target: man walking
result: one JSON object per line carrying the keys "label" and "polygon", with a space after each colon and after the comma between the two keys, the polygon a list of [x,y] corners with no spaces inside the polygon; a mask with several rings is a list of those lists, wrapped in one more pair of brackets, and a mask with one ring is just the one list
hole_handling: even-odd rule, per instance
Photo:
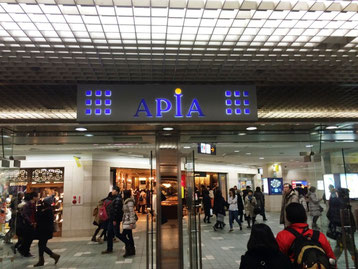
{"label": "man walking", "polygon": [[293,190],[292,185],[285,183],[283,189],[282,204],[281,209],[280,220],[280,224],[284,224],[285,228],[289,226],[289,222],[286,217],[286,210],[285,210],[288,205],[292,203],[299,203],[299,197],[296,191]]}

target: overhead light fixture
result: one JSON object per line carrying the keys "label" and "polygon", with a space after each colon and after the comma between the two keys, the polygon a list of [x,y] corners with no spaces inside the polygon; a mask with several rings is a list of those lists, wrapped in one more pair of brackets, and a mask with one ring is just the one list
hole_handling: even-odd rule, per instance
{"label": "overhead light fixture", "polygon": [[236,153],[241,152],[238,150],[233,151]]}
{"label": "overhead light fixture", "polygon": [[171,131],[175,129],[172,127],[164,127],[163,130],[166,131]]}
{"label": "overhead light fixture", "polygon": [[74,130],[81,132],[87,131],[87,128],[81,127],[79,127]]}
{"label": "overhead light fixture", "polygon": [[309,148],[311,148],[315,146],[311,144],[310,144],[309,144],[304,147]]}
{"label": "overhead light fixture", "polygon": [[258,158],[261,160],[262,160],[265,158],[263,157]]}
{"label": "overhead light fixture", "polygon": [[246,130],[252,131],[253,130],[257,130],[257,127],[251,126],[253,127],[247,127]]}
{"label": "overhead light fixture", "polygon": [[246,133],[241,132],[237,135],[242,136],[246,135]]}
{"label": "overhead light fixture", "polygon": [[333,125],[331,126],[327,126],[326,129],[329,130],[338,129],[338,126]]}
{"label": "overhead light fixture", "polygon": [[86,134],[83,136],[89,137],[93,137],[95,135],[91,134]]}
{"label": "overhead light fixture", "polygon": [[184,149],[190,149],[192,147],[188,146],[184,146]]}
{"label": "overhead light fixture", "polygon": [[246,155],[251,155],[251,153],[249,152],[247,152]]}

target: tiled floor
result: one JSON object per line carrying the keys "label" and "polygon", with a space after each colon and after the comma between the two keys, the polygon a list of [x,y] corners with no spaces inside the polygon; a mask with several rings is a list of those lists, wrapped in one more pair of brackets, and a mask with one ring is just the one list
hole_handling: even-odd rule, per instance
{"label": "tiled floor", "polygon": [[[146,268],[145,241],[145,218],[139,220],[139,224],[134,233],[134,237],[137,255],[126,260],[121,256],[124,254],[123,243],[119,242],[114,244],[114,254],[102,255],[99,253],[106,248],[105,244],[90,243],[89,238],[56,238],[51,240],[48,245],[53,251],[62,256],[57,266],[53,266],[53,260],[45,255],[46,264],[44,268],[77,269],[111,268],[128,269],[133,269]],[[212,225],[215,220],[213,218],[211,224],[202,224],[202,261],[204,269],[218,269],[222,268],[229,269],[239,267],[241,255],[245,253],[247,241],[250,235],[250,231],[245,222],[243,231],[240,231],[238,226],[234,227],[234,232],[228,233],[229,227],[227,225],[223,231],[213,231]],[[37,262],[37,242],[35,241],[32,247],[31,252],[36,256],[33,258],[23,258],[17,254],[13,256],[8,245],[0,245],[0,255],[6,256],[0,264],[0,269],[18,269],[29,268]],[[278,213],[268,213],[268,221],[266,222],[272,229],[275,234],[284,228],[282,225],[278,225]],[[345,268],[344,257],[342,254],[338,268]],[[324,227],[326,225],[324,217],[319,219],[319,224]],[[262,219],[260,215],[257,220],[261,223]],[[185,258],[187,256],[188,251],[184,251]],[[224,220],[228,224],[228,217]],[[185,264],[188,264],[187,259],[185,259]],[[335,243],[331,242],[333,247]]]}

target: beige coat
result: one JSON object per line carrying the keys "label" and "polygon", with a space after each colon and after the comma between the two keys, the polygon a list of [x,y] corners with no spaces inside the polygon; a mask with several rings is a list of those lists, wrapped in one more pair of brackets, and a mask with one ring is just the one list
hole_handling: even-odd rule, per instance
{"label": "beige coat", "polygon": [[257,204],[256,198],[253,195],[251,201],[249,200],[248,195],[245,198],[245,215],[248,217],[255,217],[256,215],[254,213],[254,209]]}
{"label": "beige coat", "polygon": [[282,202],[280,220],[280,224],[284,224],[286,228],[287,227],[290,225],[290,224],[286,217],[286,212],[285,210],[287,206],[291,203],[299,203],[299,196],[297,192],[293,190],[290,190],[292,191],[288,194],[283,194],[282,198]]}
{"label": "beige coat", "polygon": [[123,206],[123,219],[122,221],[123,229],[135,229],[136,227],[136,214],[134,210],[134,206],[135,202],[133,198],[129,198],[125,200]]}

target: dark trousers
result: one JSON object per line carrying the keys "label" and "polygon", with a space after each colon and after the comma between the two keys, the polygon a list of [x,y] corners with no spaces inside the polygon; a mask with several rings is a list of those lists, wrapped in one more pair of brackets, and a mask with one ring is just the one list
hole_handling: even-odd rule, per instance
{"label": "dark trousers", "polygon": [[108,226],[107,233],[108,233],[107,238],[107,250],[109,251],[113,251],[113,240],[115,236],[119,238],[120,238],[120,222],[116,222],[116,225],[113,225],[113,220],[111,220],[108,222]]}
{"label": "dark trousers", "polygon": [[123,231],[119,238],[125,245],[127,247],[134,247],[134,242],[132,233],[132,229],[123,229]]}
{"label": "dark trousers", "polygon": [[46,253],[51,256],[53,253],[47,246],[48,239],[39,239],[38,245],[39,255],[41,257],[45,256],[44,255],[44,253]]}
{"label": "dark trousers", "polygon": [[32,226],[27,228],[25,233],[24,233],[22,238],[21,245],[18,249],[21,254],[24,255],[28,255],[30,252],[30,248],[33,240],[34,232],[33,228]]}
{"label": "dark trousers", "polygon": [[[146,206],[147,205],[142,205],[140,206],[142,210],[142,212],[143,214],[147,212],[145,212]],[[139,211],[138,211],[139,213],[141,212]]]}
{"label": "dark trousers", "polygon": [[238,214],[240,217],[240,221],[242,224],[244,215],[242,210],[241,210],[237,212],[239,213]]}
{"label": "dark trousers", "polygon": [[240,226],[241,226],[241,222],[240,221],[238,218],[238,211],[233,211],[229,210],[229,219],[230,229],[234,228],[233,227],[233,224],[235,220],[236,220],[236,221],[239,225]]}
{"label": "dark trousers", "polygon": [[98,227],[95,231],[94,236],[93,234],[93,238],[97,238],[95,237],[97,236],[101,229],[103,229],[102,233],[101,233],[100,237],[101,239],[104,235],[104,240],[107,240],[107,235],[108,221],[105,221],[98,225]]}

